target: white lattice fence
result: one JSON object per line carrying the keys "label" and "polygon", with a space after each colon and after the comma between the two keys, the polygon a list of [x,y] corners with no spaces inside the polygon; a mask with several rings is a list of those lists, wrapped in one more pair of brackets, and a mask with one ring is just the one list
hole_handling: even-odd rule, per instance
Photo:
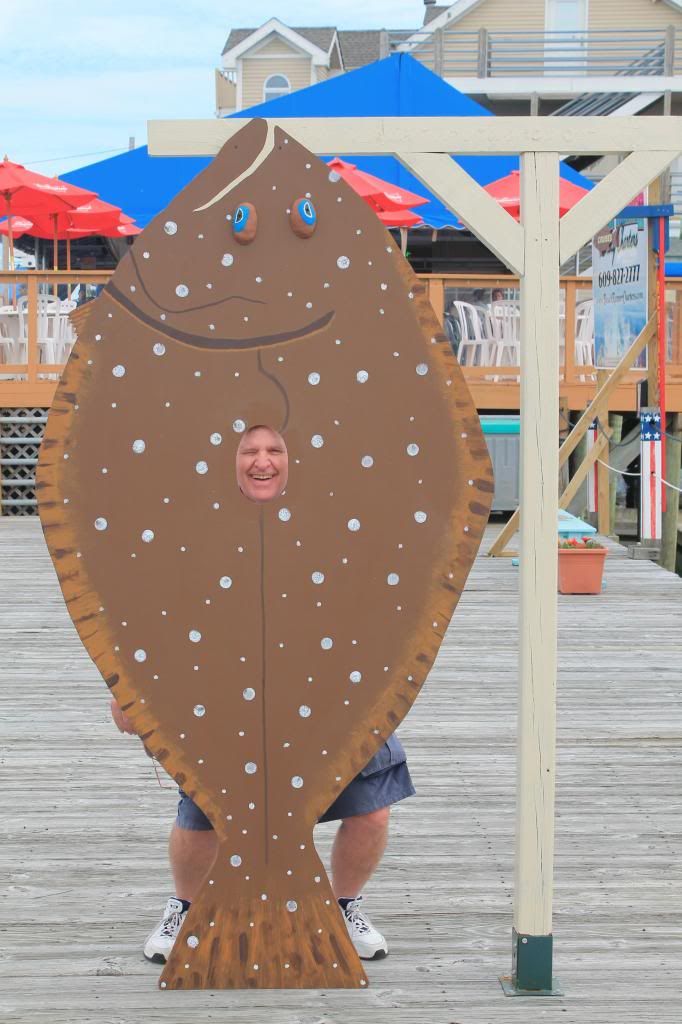
{"label": "white lattice fence", "polygon": [[0,466],[2,501],[2,514],[7,515],[37,515],[35,487],[35,472],[48,410],[43,408],[1,408],[0,413]]}

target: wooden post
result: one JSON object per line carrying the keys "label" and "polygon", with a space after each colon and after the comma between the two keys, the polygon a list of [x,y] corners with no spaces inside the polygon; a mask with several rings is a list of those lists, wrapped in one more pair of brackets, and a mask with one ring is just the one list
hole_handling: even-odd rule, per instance
{"label": "wooden post", "polygon": [[36,276],[29,276],[27,284],[27,315],[28,319],[27,330],[27,383],[35,383],[37,379],[38,349],[37,341],[38,325],[38,284]]}
{"label": "wooden post", "polygon": [[478,68],[478,78],[484,78],[488,77],[489,54],[489,43],[488,30],[482,26],[478,31],[478,58],[477,62]]}
{"label": "wooden post", "polygon": [[[617,539],[616,521],[617,497],[617,490],[618,478],[617,474],[610,473],[609,486],[609,497],[610,535]],[[612,443],[617,444],[622,440],[623,415],[616,413],[612,413],[609,417],[609,422],[612,429]]]}
{"label": "wooden post", "polygon": [[[583,464],[588,452],[588,448],[587,431],[579,441],[571,457],[571,475],[569,485],[573,480],[579,468]],[[577,514],[583,518],[588,506],[588,494],[587,483],[583,480],[578,488],[576,487],[574,498],[579,496],[580,504]]]}
{"label": "wooden post", "polygon": [[[568,400],[560,395],[559,404],[559,414],[558,434],[560,442],[563,443],[569,434],[571,429],[570,420],[570,413]],[[559,488],[560,492],[564,491],[569,482],[570,476],[568,461],[559,467]]]}
{"label": "wooden post", "polygon": [[[598,482],[597,465],[595,461],[593,465],[593,470],[587,477],[587,500],[586,509],[589,514],[596,514],[598,507]],[[598,440],[604,434],[600,434],[599,426],[599,422],[596,418],[586,432],[586,452],[589,457]]]}
{"label": "wooden post", "polygon": [[519,631],[519,693],[517,770],[516,849],[512,980],[512,991],[552,991],[552,914],[554,835],[556,650],[557,602],[558,441],[556,432],[559,409],[558,378],[559,251],[558,202],[558,153],[523,153],[521,157],[521,210],[524,229],[525,271],[521,279],[521,518],[521,549]]}
{"label": "wooden post", "polygon": [[441,28],[435,31],[433,36],[434,42],[434,71],[439,77],[443,77],[443,60],[444,52],[443,29]]}
{"label": "wooden post", "polygon": [[[677,548],[680,494],[670,486],[667,490],[667,501],[662,518],[662,537],[660,559],[660,565],[672,572],[675,572]],[[681,474],[680,470],[682,454],[682,414],[674,412],[667,440],[665,455],[665,480],[674,487],[680,487]]]}
{"label": "wooden post", "polygon": [[428,290],[428,297],[435,314],[441,325],[443,325],[445,312],[444,305],[445,301],[444,294],[444,285],[443,278],[437,277],[430,277],[427,284]]}
{"label": "wooden post", "polygon": [[[609,478],[610,472],[603,462],[608,460],[608,450],[607,448],[606,459],[599,462],[597,466],[597,526],[599,533],[603,536],[608,536],[610,532],[610,483]],[[597,370],[597,385],[600,390],[608,379],[609,374],[607,370]],[[608,422],[608,406],[604,406],[599,425],[603,426],[604,422]]]}

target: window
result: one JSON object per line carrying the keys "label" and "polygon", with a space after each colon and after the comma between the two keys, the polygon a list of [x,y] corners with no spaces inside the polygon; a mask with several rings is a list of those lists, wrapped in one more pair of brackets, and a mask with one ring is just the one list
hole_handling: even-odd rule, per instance
{"label": "window", "polygon": [[587,0],[548,0],[546,10],[546,31],[579,32],[584,31],[587,27]]}
{"label": "window", "polygon": [[290,93],[291,87],[288,78],[281,74],[275,74],[268,77],[265,81],[263,89],[263,98],[264,102],[271,100]]}

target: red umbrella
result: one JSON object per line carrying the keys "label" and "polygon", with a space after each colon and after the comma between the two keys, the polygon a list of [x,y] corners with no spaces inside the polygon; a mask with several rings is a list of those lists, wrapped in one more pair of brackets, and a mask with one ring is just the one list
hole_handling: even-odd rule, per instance
{"label": "red umbrella", "polygon": [[377,216],[386,227],[412,227],[423,223],[422,217],[410,210],[405,209],[401,211],[377,211]]}
{"label": "red umbrella", "polygon": [[139,226],[135,225],[132,218],[126,218],[126,220],[102,230],[73,228],[67,230],[66,235],[67,238],[73,238],[86,237],[90,235],[96,235],[109,238],[129,237],[141,234],[142,230]]}
{"label": "red umbrella", "polygon": [[[4,198],[7,217],[11,218],[12,210],[30,219],[35,215],[54,215],[65,209],[72,209],[95,198],[97,193],[30,171],[21,165],[12,162],[5,158],[0,164],[0,193]],[[8,235],[10,242],[10,257],[13,265],[13,245],[12,224],[10,219],[8,226]]]}
{"label": "red umbrella", "polygon": [[[518,220],[520,219],[520,171],[513,171],[507,176],[491,183],[485,187],[485,191],[495,198],[511,216]],[[561,217],[583,197],[589,191],[560,177],[559,188],[559,213]]]}
{"label": "red umbrella", "polygon": [[[93,223],[97,227],[116,227],[126,215],[122,214],[120,207],[110,204],[100,199],[96,198],[87,203],[80,205],[72,210],[66,211],[63,215],[68,222],[68,228],[89,229]],[[130,222],[133,218],[127,218],[126,222]]]}
{"label": "red umbrella", "polygon": [[[336,157],[327,163],[331,171],[338,173],[340,177],[378,213],[397,213],[401,211],[409,211],[409,207],[427,204],[429,199],[397,186],[359,169],[353,164]],[[389,226],[411,226],[415,223],[419,223],[421,219],[417,217],[415,221],[408,219],[408,223],[403,220],[394,222],[381,219]]]}
{"label": "red umbrella", "polygon": [[90,219],[90,227],[72,228],[65,224],[63,216],[55,218],[57,226],[53,226],[53,218],[40,218],[36,217],[32,220],[15,216],[11,217],[11,227],[6,219],[0,223],[0,234],[8,235],[11,231],[16,238],[20,234],[28,234],[35,238],[52,239],[56,245],[59,240],[67,240],[67,269],[71,269],[70,260],[70,240],[94,235],[112,238],[134,236],[140,234],[142,229],[136,226],[132,219],[118,210],[119,218],[118,223],[112,223],[110,216],[106,211],[101,222],[96,221],[94,215]]}
{"label": "red umbrella", "polygon": [[[124,218],[128,223],[133,220],[122,213],[121,208],[97,198],[72,208],[66,208],[50,215],[51,230],[46,230],[44,217],[34,216],[34,224],[37,230],[32,233],[37,237],[54,239],[54,265],[57,269],[57,242],[60,238],[69,240],[73,237],[84,237],[105,234],[108,230],[115,231]],[[67,246],[68,263],[70,267],[70,247]],[[78,235],[71,234],[71,228],[82,233]]]}
{"label": "red umbrella", "polygon": [[7,236],[11,234],[13,238],[21,237],[23,234],[30,233],[30,229],[33,227],[33,223],[25,218],[14,215],[0,222],[0,234]]}

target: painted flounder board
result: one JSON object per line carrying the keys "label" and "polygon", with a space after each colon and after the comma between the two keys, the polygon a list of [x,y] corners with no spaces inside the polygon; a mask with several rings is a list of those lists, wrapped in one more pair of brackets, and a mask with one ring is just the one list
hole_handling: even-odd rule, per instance
{"label": "painted flounder board", "polygon": [[[477,551],[493,493],[491,465],[470,394],[420,283],[370,208],[318,160],[282,131],[253,120],[142,234],[78,326],[78,339],[58,388],[41,451],[38,487],[42,525],[71,616],[90,655],[147,747],[208,815],[220,840],[216,866],[194,903],[159,983],[164,987],[359,987],[367,984],[311,838],[316,819],[391,734],[409,709],[429,672]],[[235,484],[235,450],[245,428],[264,423],[283,433],[289,451],[289,479],[282,497],[264,504],[248,501]]]}

